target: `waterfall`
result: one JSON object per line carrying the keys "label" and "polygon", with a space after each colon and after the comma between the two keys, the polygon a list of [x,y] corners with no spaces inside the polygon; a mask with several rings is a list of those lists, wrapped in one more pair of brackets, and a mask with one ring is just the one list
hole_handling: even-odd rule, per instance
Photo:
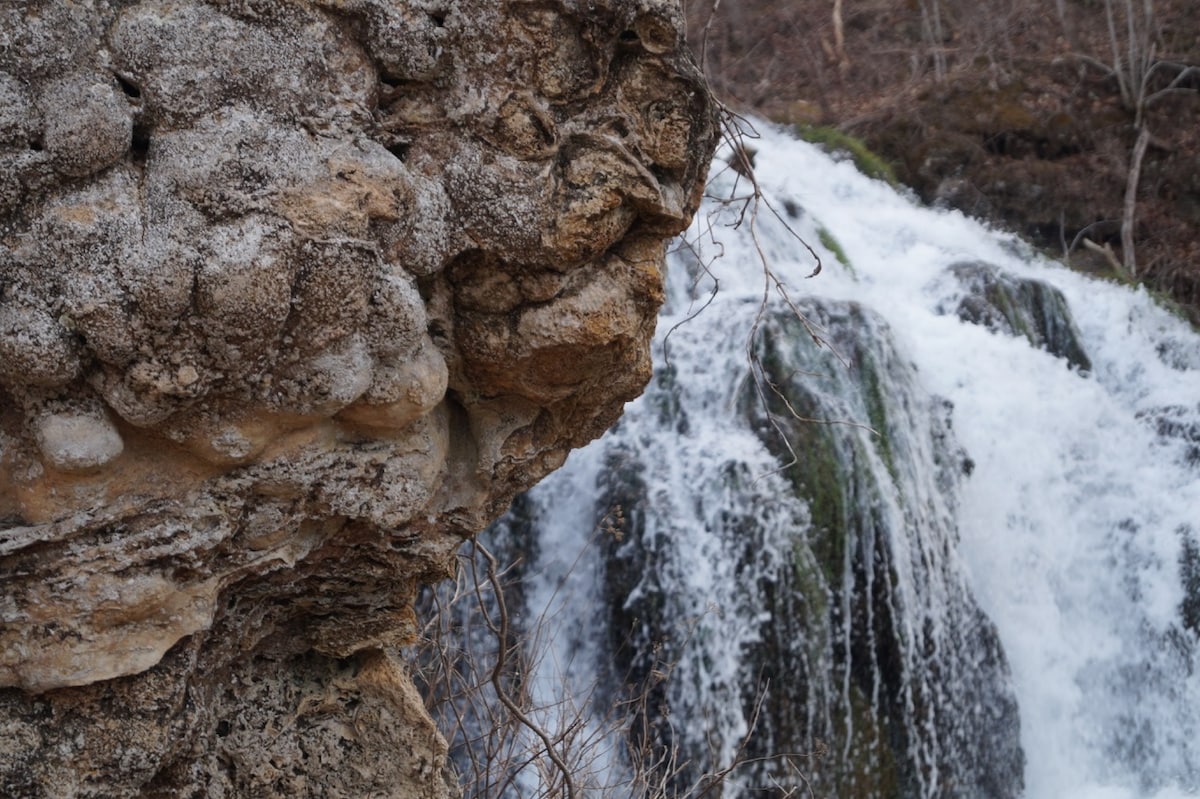
{"label": "waterfall", "polygon": [[[674,758],[666,787],[681,795],[730,763],[719,796],[988,797],[1142,799],[1200,795],[1200,679],[1194,671],[1200,616],[1200,337],[1141,290],[1087,278],[1039,256],[1018,240],[954,212],[929,208],[785,133],[764,127],[751,142],[761,197],[718,157],[707,203],[668,260],[668,301],[659,322],[653,383],[606,436],[576,453],[490,532],[504,559],[518,563],[521,590],[511,598],[537,656],[520,682],[545,725],[564,722],[598,747],[580,770],[585,786],[623,785],[649,761]],[[536,790],[539,776],[518,774],[511,786]]]}

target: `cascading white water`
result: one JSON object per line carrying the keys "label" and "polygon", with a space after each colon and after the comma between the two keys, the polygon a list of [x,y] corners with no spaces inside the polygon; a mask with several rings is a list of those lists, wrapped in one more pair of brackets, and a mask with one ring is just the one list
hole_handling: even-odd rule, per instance
{"label": "cascading white water", "polygon": [[[900,358],[911,362],[921,391],[951,401],[953,433],[974,467],[938,506],[957,519],[958,550],[944,555],[995,625],[1011,670],[1025,758],[1024,795],[1030,799],[1142,799],[1200,795],[1200,676],[1194,675],[1195,621],[1184,623],[1180,553],[1200,530],[1200,337],[1138,290],[1089,279],[1032,254],[1019,242],[958,214],[928,209],[803,142],[765,128],[755,142],[755,171],[769,207],[705,205],[688,237],[701,259],[684,247],[669,259],[669,299],[660,321],[656,355],[661,367],[651,394],[630,405],[626,419],[534,491],[540,538],[529,607],[549,615],[562,632],[538,640],[551,649],[533,690],[552,698],[564,672],[591,685],[613,646],[598,615],[602,569],[574,561],[596,528],[595,509],[626,453],[639,451],[636,483],[642,546],[653,567],[627,587],[633,623],[647,594],[687,632],[663,660],[706,715],[675,730],[680,739],[714,749],[716,762],[727,762],[748,726],[742,652],[763,645],[764,631],[786,620],[770,618],[770,586],[789,562],[788,532],[809,525],[813,510],[792,495],[780,465],[737,412],[750,372],[749,341],[762,299],[784,306],[764,263],[796,301],[811,295],[861,304],[887,323]],[[1070,307],[1092,370],[1083,373],[1023,338],[995,333],[945,312],[964,290],[945,270],[962,262],[985,262],[1013,276],[1035,278],[1059,289]],[[898,603],[935,609],[947,601],[917,595],[955,590],[957,576],[927,584],[904,571],[923,556],[895,563]],[[806,644],[807,672],[773,678],[816,681],[836,657],[837,632]],[[913,795],[936,795],[938,757],[914,753]],[[725,198],[748,188],[728,169],[714,180],[711,193]],[[814,262],[782,221],[820,253],[824,271],[808,280]],[[946,481],[931,462],[911,479],[917,487]],[[809,711],[832,707],[808,690]],[[846,265],[821,243],[841,245]]]}

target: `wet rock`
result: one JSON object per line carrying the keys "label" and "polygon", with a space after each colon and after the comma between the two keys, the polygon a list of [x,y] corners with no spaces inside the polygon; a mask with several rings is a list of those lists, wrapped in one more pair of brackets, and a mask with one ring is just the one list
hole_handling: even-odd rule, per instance
{"label": "wet rock", "polygon": [[1065,298],[1057,289],[1042,281],[1010,275],[989,264],[969,262],[951,265],[946,272],[961,287],[962,293],[952,311],[948,305],[938,309],[943,313],[953,312],[962,320],[1010,336],[1023,336],[1033,345],[1065,359],[1074,367],[1089,372],[1092,365],[1082,344]]}
{"label": "wet rock", "polygon": [[[743,405],[757,433],[784,465],[784,472],[811,512],[811,529],[795,545],[795,571],[783,574],[773,593],[773,618],[787,621],[764,634],[756,653],[764,673],[812,673],[805,685],[789,680],[772,687],[785,711],[766,701],[760,724],[770,730],[776,751],[812,751],[813,739],[851,741],[817,769],[813,779],[835,796],[1020,796],[1024,766],[1017,707],[1008,664],[997,631],[972,594],[954,554],[959,535],[954,510],[967,457],[952,434],[949,402],[925,394],[913,367],[897,351],[887,322],[856,303],[810,299],[798,304],[803,318],[786,311],[766,318],[756,348],[766,386],[765,409],[747,389]],[[815,342],[810,330],[819,329],[826,344]],[[867,419],[870,429],[843,420]]]}

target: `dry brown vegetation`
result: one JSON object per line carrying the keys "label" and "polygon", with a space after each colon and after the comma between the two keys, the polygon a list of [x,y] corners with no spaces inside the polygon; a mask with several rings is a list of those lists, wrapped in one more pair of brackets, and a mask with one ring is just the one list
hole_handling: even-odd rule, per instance
{"label": "dry brown vegetation", "polygon": [[894,165],[898,176],[928,202],[942,202],[1014,229],[1078,268],[1147,282],[1200,317],[1200,10],[1192,0],[753,0],[714,5],[706,0],[688,5],[690,38],[716,92],[734,107],[784,122],[835,126],[860,138]]}

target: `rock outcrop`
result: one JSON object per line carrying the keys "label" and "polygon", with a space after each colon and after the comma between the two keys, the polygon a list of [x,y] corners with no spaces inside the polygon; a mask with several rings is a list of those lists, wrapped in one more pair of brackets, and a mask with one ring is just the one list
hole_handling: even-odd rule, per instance
{"label": "rock outcrop", "polygon": [[955,299],[938,304],[938,313],[954,313],[965,322],[980,325],[991,331],[1013,337],[1024,337],[1031,345],[1066,360],[1069,365],[1083,371],[1091,371],[1092,367],[1065,297],[1057,288],[1042,280],[1013,276],[988,263],[969,261],[950,265],[941,279],[952,281],[957,287]]}
{"label": "rock outcrop", "polygon": [[648,345],[661,295],[663,241],[684,227],[696,205],[717,132],[711,102],[684,48],[678,9],[668,0],[493,2],[486,0],[46,0],[0,4],[0,748],[0,794],[7,796],[447,796],[442,745],[393,650],[413,633],[410,603],[419,585],[446,575],[455,546],[608,425],[650,376]]}

